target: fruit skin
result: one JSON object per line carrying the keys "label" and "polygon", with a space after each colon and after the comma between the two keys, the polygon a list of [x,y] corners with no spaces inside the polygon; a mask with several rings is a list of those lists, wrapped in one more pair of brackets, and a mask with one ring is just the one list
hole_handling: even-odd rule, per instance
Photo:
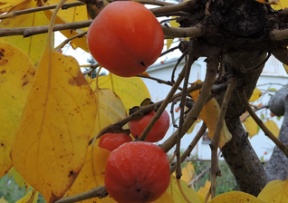
{"label": "fruit skin", "polygon": [[150,142],[136,141],[132,141],[124,144],[112,151],[107,160],[104,180],[105,182],[106,190],[113,199],[120,203],[146,203],[157,199],[167,190],[170,180],[170,172],[169,161],[164,151],[159,147]]}
{"label": "fruit skin", "polygon": [[[145,141],[152,142],[156,142],[161,140],[165,135],[168,129],[169,129],[170,119],[168,112],[165,110],[158,119],[148,134],[145,140]],[[136,138],[138,138],[152,119],[154,115],[157,112],[153,111],[151,112],[140,119],[136,120],[133,120],[129,122],[130,131],[132,135]]]}
{"label": "fruit skin", "polygon": [[128,135],[121,133],[112,133],[108,132],[110,133],[106,133],[100,137],[99,144],[98,142],[99,147],[106,149],[109,151],[112,151],[117,148],[121,145],[127,142],[133,141],[132,140],[132,138]]}
{"label": "fruit skin", "polygon": [[92,55],[99,64],[114,74],[125,77],[133,76],[144,72],[149,66],[155,62],[160,55],[163,48],[164,40],[164,35],[160,25],[153,13],[140,3],[132,1],[116,1],[107,5],[92,22],[88,30],[87,37],[88,46]]}

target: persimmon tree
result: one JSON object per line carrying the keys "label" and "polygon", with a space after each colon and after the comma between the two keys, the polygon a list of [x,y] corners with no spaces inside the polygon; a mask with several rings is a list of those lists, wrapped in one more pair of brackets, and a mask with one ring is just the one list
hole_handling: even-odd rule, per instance
{"label": "persimmon tree", "polygon": [[[0,106],[1,129],[0,140],[0,177],[14,167],[27,184],[33,188],[21,201],[28,202],[37,197],[37,191],[41,193],[47,202],[115,202],[106,191],[104,182],[105,164],[111,152],[98,146],[99,138],[106,133],[123,133],[128,136],[130,132],[128,123],[155,111],[153,118],[139,137],[144,139],[169,104],[179,101],[180,107],[180,117],[176,129],[165,141],[161,141],[159,146],[166,152],[173,150],[174,154],[170,167],[171,175],[169,188],[154,202],[208,202],[211,195],[211,202],[238,201],[261,202],[287,200],[278,197],[284,192],[287,183],[286,176],[281,180],[270,182],[264,167],[252,147],[239,117],[247,111],[265,133],[276,145],[281,153],[288,156],[288,149],[284,140],[279,140],[263,124],[250,106],[249,101],[266,61],[273,55],[282,63],[288,64],[287,44],[288,32],[288,6],[286,1],[220,0],[193,0],[177,3],[171,3],[154,0],[138,0],[141,4],[154,5],[150,10],[156,17],[166,17],[161,24],[165,39],[186,38],[171,50],[179,49],[183,54],[175,65],[175,71],[181,61],[185,59],[185,64],[178,75],[171,73],[171,81],[164,81],[151,77],[145,72],[134,77],[121,77],[111,74],[104,76],[92,78],[82,72],[75,58],[61,54],[61,49],[68,43],[89,52],[85,33],[93,20],[109,2],[102,0],[61,1],[25,0],[11,1],[7,0],[0,3],[0,84],[1,99]],[[211,187],[206,197],[199,195],[181,180],[181,163],[188,157],[207,128],[211,142]],[[218,164],[218,155],[219,149],[235,177],[240,191],[227,193],[215,197],[216,180],[221,174]],[[149,91],[140,77],[147,78],[171,86],[171,90],[161,102],[152,103],[149,99]],[[206,57],[206,75],[204,81],[190,81],[189,77],[192,65],[200,57]],[[181,140],[198,118],[204,121],[188,148],[181,154]],[[53,39],[57,30],[68,38],[55,48]],[[180,26],[170,26],[169,21],[176,21]],[[138,105],[136,110],[129,114],[129,110]],[[170,54],[168,50],[161,54]],[[133,36],[129,41],[133,44]],[[269,167],[274,168],[271,161]]]}

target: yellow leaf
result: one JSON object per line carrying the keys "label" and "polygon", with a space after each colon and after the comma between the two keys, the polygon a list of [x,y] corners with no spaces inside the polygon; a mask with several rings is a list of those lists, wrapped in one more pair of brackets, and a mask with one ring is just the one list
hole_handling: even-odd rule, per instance
{"label": "yellow leaf", "polygon": [[257,100],[261,97],[262,93],[261,90],[260,90],[257,88],[256,87],[253,91],[253,92],[249,100],[249,102],[253,102]]}
{"label": "yellow leaf", "polygon": [[[8,43],[14,45],[22,50],[30,57],[34,64],[38,64],[39,60],[43,54],[45,47],[43,44],[46,44],[47,38],[47,34],[39,34],[41,35],[36,35],[29,37],[18,36],[14,36],[0,37],[0,41]],[[42,11],[36,12],[28,14],[16,16],[12,18],[8,18],[0,21],[0,28],[13,28],[22,27],[43,26],[47,26],[49,23],[49,21]],[[32,0],[27,0],[22,3],[12,8],[10,11],[15,11],[19,10],[32,8],[36,7],[36,1]]]}
{"label": "yellow leaf", "polygon": [[[203,198],[201,199],[205,200],[206,196],[209,195],[210,192],[211,182],[207,180],[206,181],[204,185],[205,186],[203,186],[196,192]],[[210,196],[208,200],[211,200],[211,196]]]}
{"label": "yellow leaf", "polygon": [[194,167],[191,162],[188,162],[186,166],[182,168],[182,173],[181,180],[182,180],[188,184],[189,184],[192,179],[194,175],[195,169],[194,171]]}
{"label": "yellow leaf", "polygon": [[268,119],[270,120],[268,120],[265,122],[264,123],[265,126],[272,132],[274,136],[278,138],[279,137],[279,133],[280,131],[278,126],[275,122],[275,121]]}
{"label": "yellow leaf", "polygon": [[94,94],[81,72],[78,63],[74,58],[62,55],[47,48],[40,62],[34,81],[32,88],[27,101],[11,152],[12,160],[15,168],[24,178],[29,184],[43,195],[47,202],[53,202],[63,196],[67,190],[72,184],[83,165],[89,139],[95,124],[96,112],[96,99]]}
{"label": "yellow leaf", "polygon": [[11,146],[15,136],[14,135],[19,124],[26,99],[31,88],[32,84],[32,80],[34,76],[35,72],[32,62],[26,54],[17,48],[11,45],[4,43],[0,42],[0,92],[1,96],[0,109],[0,127],[1,131],[0,136],[0,178],[11,168],[12,164],[10,157]]}
{"label": "yellow leaf", "polygon": [[13,177],[14,180],[20,188],[21,187],[27,186],[25,181],[21,175],[16,171],[14,167],[13,167],[9,170],[8,175],[12,177]]}
{"label": "yellow leaf", "polygon": [[[86,158],[85,159],[85,163],[74,183],[70,189],[68,191],[65,196],[71,196],[82,193],[83,192],[88,191],[96,187],[105,185],[104,184],[104,175],[105,171],[106,161],[110,153],[109,151],[98,147],[98,143],[94,142],[93,146],[89,146]],[[111,203],[116,202],[111,199],[110,197],[106,197],[106,198],[99,200],[98,198],[94,198],[87,200],[80,201],[83,203],[89,203],[94,201],[98,203],[106,200],[110,200]]]}
{"label": "yellow leaf", "polygon": [[270,181],[262,190],[258,196],[258,199],[265,201],[268,203],[284,203],[288,202],[288,192],[287,194],[288,188],[288,180],[272,180],[274,181]]}
{"label": "yellow leaf", "polygon": [[[288,65],[284,64],[283,65],[284,68],[286,73],[288,74]],[[287,5],[287,7],[288,7],[288,6]]]}
{"label": "yellow leaf", "polygon": [[181,192],[180,193],[180,188],[178,187],[177,180],[174,176],[171,176],[170,183],[168,188],[164,194],[157,200],[152,203],[178,203],[187,202],[186,199],[184,198],[190,199],[189,200],[190,202],[197,203],[201,203],[201,201],[200,201],[197,193],[192,189],[188,187],[188,184],[181,180],[179,180],[181,185],[181,188],[184,194],[185,194],[185,198],[183,196]]}
{"label": "yellow leaf", "polygon": [[100,88],[105,89],[103,88],[111,89],[122,101],[125,107],[127,113],[130,108],[131,108],[135,106],[139,106],[144,99],[149,98],[150,98],[150,95],[148,90],[143,80],[137,77],[132,77],[126,78],[117,76],[113,74],[107,74],[109,75],[99,77],[98,80],[98,87],[96,87],[97,85],[96,84],[97,78],[95,78],[89,82],[92,89]]}
{"label": "yellow leaf", "polygon": [[[83,21],[88,19],[88,16],[85,5],[81,5],[83,6],[72,7],[68,9],[62,9],[57,13],[57,17],[55,23],[56,24],[62,24],[74,22],[78,22]],[[78,47],[79,47],[88,52],[87,42],[86,39],[86,35],[82,37],[73,39],[71,42]],[[79,29],[75,30],[65,30],[61,31],[62,34],[68,38],[75,36],[75,35],[80,34],[86,31],[88,29]],[[46,5],[51,5],[58,4],[60,0],[50,0],[46,2]],[[52,15],[54,11],[54,10],[49,10],[45,11],[45,13],[50,20]],[[66,3],[69,3],[78,2],[77,0],[67,0]]]}
{"label": "yellow leaf", "polygon": [[31,191],[27,193],[24,197],[17,201],[16,203],[36,203],[38,199],[38,192],[36,190],[32,189]]}
{"label": "yellow leaf", "polygon": [[[247,193],[246,193],[239,191],[230,191],[232,192],[227,192],[215,197],[215,198],[210,201],[209,203],[245,203],[266,203],[266,202],[259,199]],[[269,201],[267,202],[271,202],[273,201]]]}
{"label": "yellow leaf", "polygon": [[287,0],[279,0],[278,3],[274,4],[271,5],[274,10],[279,10],[283,9],[288,8],[288,4]]}
{"label": "yellow leaf", "polygon": [[124,106],[121,100],[112,90],[108,89],[96,89],[95,93],[97,100],[97,114],[95,128],[92,137],[98,134],[102,129],[119,121],[125,118],[126,116],[126,111]]}
{"label": "yellow leaf", "polygon": [[1,199],[0,197],[0,203],[9,203],[5,200],[6,199],[2,197]]}
{"label": "yellow leaf", "polygon": [[3,13],[8,11],[15,6],[16,6],[21,3],[25,1],[26,0],[12,0],[14,1],[8,0],[1,0],[0,9],[0,13]]}
{"label": "yellow leaf", "polygon": [[260,128],[259,127],[252,117],[250,115],[243,123],[246,130],[250,138],[251,138],[256,135],[258,134]]}
{"label": "yellow leaf", "polygon": [[[207,126],[208,130],[208,135],[210,139],[212,139],[216,128],[216,124],[218,120],[220,113],[220,108],[218,103],[215,98],[213,98],[207,102],[201,111],[199,115],[199,118],[205,122]],[[220,133],[220,138],[218,146],[221,148],[232,138],[232,136],[229,131],[226,125],[226,122],[224,121],[222,129]],[[195,102],[198,98],[200,90],[196,90],[198,91],[194,91],[190,94],[194,100]]]}

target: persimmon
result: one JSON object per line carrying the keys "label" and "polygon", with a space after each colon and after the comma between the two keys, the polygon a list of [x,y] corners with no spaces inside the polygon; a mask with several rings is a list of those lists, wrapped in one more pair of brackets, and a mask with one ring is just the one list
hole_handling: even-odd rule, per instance
{"label": "persimmon", "polygon": [[143,72],[152,64],[153,64],[160,55],[163,48],[164,36],[162,29],[158,21],[151,11],[141,4],[133,1],[116,1],[107,5],[92,22],[88,30],[87,39],[88,46],[92,55],[100,65],[104,67],[111,72],[117,75],[125,77],[133,76]]}
{"label": "persimmon", "polygon": [[107,151],[112,151],[117,148],[121,145],[127,142],[133,141],[132,140],[132,139],[129,135],[122,133],[114,133],[108,132],[101,136],[98,144],[99,146],[100,147],[109,150]]}
{"label": "persimmon", "polygon": [[[169,128],[170,120],[170,118],[168,112],[165,110],[158,119],[148,134],[145,140],[145,141],[154,142],[160,141],[165,135]],[[156,112],[155,111],[151,111],[149,114],[145,115],[140,119],[136,120],[133,120],[129,122],[130,131],[133,136],[133,137],[138,138],[150,122]]]}
{"label": "persimmon", "polygon": [[168,187],[170,180],[170,170],[168,157],[164,151],[159,147],[150,142],[138,141],[133,141],[131,142],[125,143],[113,151],[112,151],[107,160],[106,168],[104,177],[106,189],[110,196],[119,203],[144,203],[156,200],[165,192]]}

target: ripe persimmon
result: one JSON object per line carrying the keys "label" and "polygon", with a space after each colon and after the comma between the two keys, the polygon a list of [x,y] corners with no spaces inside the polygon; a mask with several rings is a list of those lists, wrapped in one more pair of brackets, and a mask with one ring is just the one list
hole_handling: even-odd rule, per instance
{"label": "ripe persimmon", "polygon": [[[158,119],[148,134],[145,140],[145,141],[152,142],[156,142],[161,140],[165,135],[169,127],[170,119],[168,112],[165,110]],[[155,111],[151,111],[149,114],[145,115],[141,118],[136,120],[133,120],[129,122],[130,131],[133,136],[133,137],[138,138],[150,122],[156,112]]]}
{"label": "ripe persimmon", "polygon": [[106,189],[110,196],[119,203],[144,203],[156,200],[165,192],[168,187],[170,180],[170,170],[168,157],[164,151],[159,147],[149,142],[137,141],[133,141],[124,144],[112,151],[107,160],[106,168],[104,177]]}
{"label": "ripe persimmon", "polygon": [[132,139],[129,135],[122,133],[114,133],[108,132],[101,136],[98,144],[99,146],[100,147],[109,150],[107,151],[112,151],[117,148],[121,145],[127,142],[133,141],[132,140]]}
{"label": "ripe persimmon", "polygon": [[116,1],[107,5],[92,22],[88,30],[87,39],[88,46],[92,55],[99,64],[114,74],[125,77],[133,76],[143,72],[152,64],[153,64],[160,55],[163,47],[164,39],[164,35],[161,27],[158,21],[151,11],[141,4],[133,1]]}

